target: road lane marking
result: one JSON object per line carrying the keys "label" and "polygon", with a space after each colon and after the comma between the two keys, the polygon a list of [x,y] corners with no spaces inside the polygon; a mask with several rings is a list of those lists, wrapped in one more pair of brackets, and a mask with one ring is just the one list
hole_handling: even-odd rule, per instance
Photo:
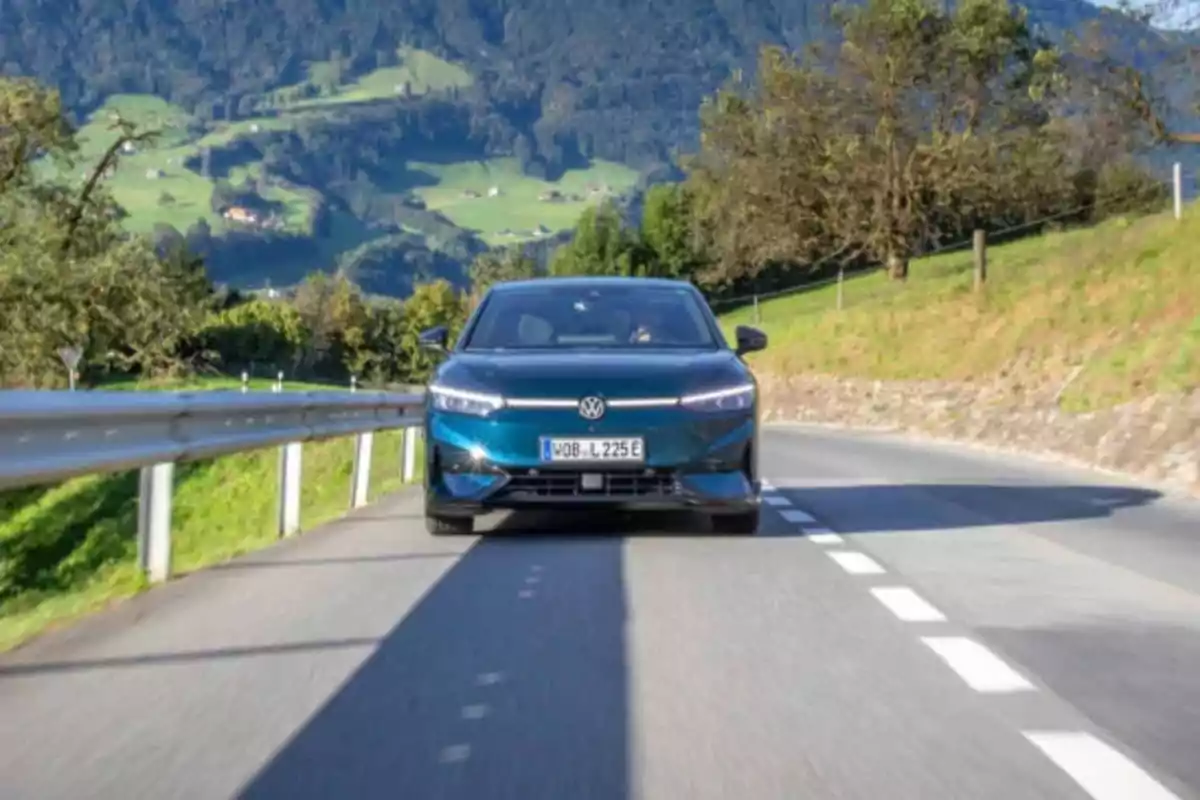
{"label": "road lane marking", "polygon": [[787,522],[794,523],[816,523],[816,520],[806,512],[796,509],[790,509],[779,512]]}
{"label": "road lane marking", "polygon": [[525,583],[530,585],[536,584],[540,582],[540,577],[536,576],[530,576],[525,578]]}
{"label": "road lane marking", "polygon": [[828,555],[848,573],[858,575],[883,574],[885,570],[879,564],[869,557],[861,553],[850,551],[827,551]]}
{"label": "road lane marking", "polygon": [[896,616],[902,621],[909,622],[938,622],[945,621],[946,617],[937,609],[912,590],[906,587],[875,587],[870,590],[873,595]]}
{"label": "road lane marking", "polygon": [[519,592],[519,597],[522,599],[529,599],[535,596],[535,591],[526,589]]}
{"label": "road lane marking", "polygon": [[457,744],[446,747],[442,751],[440,757],[441,763],[455,763],[465,761],[469,757],[471,749],[469,744]]}
{"label": "road lane marking", "polygon": [[769,481],[763,478],[760,482],[760,486],[762,491],[774,491],[775,489],[774,485]]}
{"label": "road lane marking", "polygon": [[1088,733],[1057,731],[1031,731],[1023,733],[1027,738],[1096,800],[1180,800],[1177,796],[1165,788],[1123,754]]}
{"label": "road lane marking", "polygon": [[1004,693],[1035,690],[1033,685],[985,647],[974,641],[963,637],[922,637],[921,641],[929,647],[938,655],[972,688],[982,693]]}
{"label": "road lane marking", "polygon": [[462,707],[462,715],[463,719],[475,720],[484,718],[488,711],[488,707],[483,704],[475,704]]}
{"label": "road lane marking", "polygon": [[844,544],[844,539],[838,534],[833,532],[827,528],[819,526],[805,526],[803,530],[805,538],[817,544],[827,545],[838,544]]}
{"label": "road lane marking", "polygon": [[765,503],[772,506],[790,506],[791,502],[786,496],[772,494],[770,495],[766,495],[762,498]]}
{"label": "road lane marking", "polygon": [[476,680],[477,684],[481,686],[498,684],[502,681],[503,677],[502,673],[496,672],[479,673]]}

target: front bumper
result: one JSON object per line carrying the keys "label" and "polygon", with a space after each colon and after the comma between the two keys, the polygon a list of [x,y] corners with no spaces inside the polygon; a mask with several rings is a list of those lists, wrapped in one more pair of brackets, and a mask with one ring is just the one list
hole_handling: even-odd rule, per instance
{"label": "front bumper", "polygon": [[[568,414],[516,413],[502,419],[483,419],[454,414],[431,413],[427,421],[426,512],[446,516],[478,515],[494,509],[581,509],[598,508],[626,511],[692,510],[710,513],[734,513],[755,510],[760,502],[754,455],[757,427],[754,410],[715,415],[692,415],[673,410],[631,410],[601,423],[586,423]],[[543,464],[538,441],[543,436],[642,436],[645,442],[645,460],[639,464]]]}

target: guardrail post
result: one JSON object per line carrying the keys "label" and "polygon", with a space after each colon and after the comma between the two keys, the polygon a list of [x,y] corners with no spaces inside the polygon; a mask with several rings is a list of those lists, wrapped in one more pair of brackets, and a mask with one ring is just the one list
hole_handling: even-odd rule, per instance
{"label": "guardrail post", "polygon": [[172,557],[171,548],[171,524],[174,462],[167,462],[141,468],[139,478],[138,544],[139,565],[152,583],[162,582],[170,578]]}
{"label": "guardrail post", "polygon": [[280,449],[279,512],[278,531],[279,537],[287,537],[298,533],[300,529],[301,488],[302,466],[302,442],[284,444]]}
{"label": "guardrail post", "polygon": [[403,434],[404,450],[403,448],[402,479],[405,483],[412,482],[415,476],[416,466],[416,445],[420,430],[417,426],[405,428]]}
{"label": "guardrail post", "polygon": [[354,456],[351,493],[351,508],[359,508],[368,504],[371,460],[372,456],[373,432],[365,432],[356,437]]}

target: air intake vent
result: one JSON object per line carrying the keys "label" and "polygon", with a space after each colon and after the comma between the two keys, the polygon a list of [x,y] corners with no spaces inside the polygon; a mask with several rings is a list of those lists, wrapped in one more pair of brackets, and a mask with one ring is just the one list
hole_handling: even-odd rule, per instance
{"label": "air intake vent", "polygon": [[[571,471],[533,471],[511,475],[510,481],[503,491],[508,496],[557,497],[592,496],[621,498],[628,497],[667,496],[675,494],[678,489],[674,474],[667,471],[647,470]],[[581,477],[585,474],[602,476],[603,482],[599,489],[585,488]]]}

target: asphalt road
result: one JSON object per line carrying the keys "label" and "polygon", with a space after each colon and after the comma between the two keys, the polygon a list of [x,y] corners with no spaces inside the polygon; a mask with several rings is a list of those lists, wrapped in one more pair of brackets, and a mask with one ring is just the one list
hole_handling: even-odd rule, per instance
{"label": "asphalt road", "polygon": [[498,520],[489,538],[434,539],[423,533],[417,496],[406,493],[270,550],[176,582],[0,659],[0,796],[6,800],[185,798],[347,798],[577,800],[808,800],[1200,799],[1200,504],[1122,485],[1115,479],[960,449],[923,446],[875,436],[775,428],[766,438],[770,506],[756,538],[714,538],[688,518],[659,519],[633,536],[616,536],[620,520],[528,517]]}

